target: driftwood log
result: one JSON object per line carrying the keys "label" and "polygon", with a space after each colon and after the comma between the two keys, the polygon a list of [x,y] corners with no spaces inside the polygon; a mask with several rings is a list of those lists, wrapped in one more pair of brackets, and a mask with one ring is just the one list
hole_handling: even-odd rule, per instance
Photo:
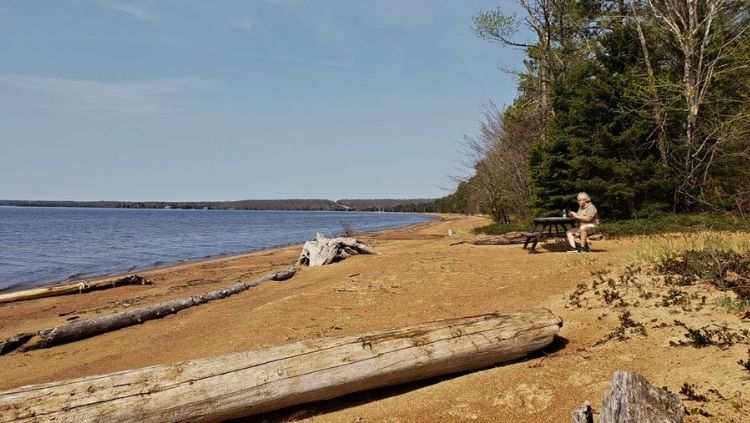
{"label": "driftwood log", "polygon": [[114,279],[108,279],[91,282],[78,282],[51,286],[31,289],[3,294],[0,294],[0,304],[34,299],[48,297],[83,293],[95,290],[107,289],[125,285],[149,285],[153,283],[138,275],[128,275],[123,277]]}
{"label": "driftwood log", "polygon": [[24,351],[42,348],[46,348],[83,339],[166,316],[188,308],[233,295],[270,280],[282,281],[291,278],[297,269],[293,266],[286,270],[268,275],[256,281],[240,282],[226,288],[187,298],[174,300],[145,307],[105,316],[82,320],[49,329],[42,330],[34,334],[25,332],[0,343],[0,354],[5,354],[17,349]]}
{"label": "driftwood log", "polygon": [[403,383],[456,372],[472,370],[523,357],[550,344],[561,326],[561,319],[544,308],[526,311],[492,314],[434,322],[354,336],[307,341],[255,351],[244,352],[77,379],[21,387],[0,393],[0,422],[30,421],[36,419],[59,422],[128,421],[151,422],[189,421],[214,421],[252,415],[302,403],[328,399],[354,392]]}
{"label": "driftwood log", "polygon": [[477,245],[506,245],[524,243],[524,235],[520,232],[509,232],[504,234],[498,235],[480,235],[475,238],[472,242],[472,244]]}
{"label": "driftwood log", "polygon": [[302,252],[299,258],[299,263],[311,267],[327,265],[344,259],[352,255],[359,254],[376,254],[373,249],[354,238],[346,238],[340,237],[328,239],[322,233],[317,233],[315,240],[305,242]]}

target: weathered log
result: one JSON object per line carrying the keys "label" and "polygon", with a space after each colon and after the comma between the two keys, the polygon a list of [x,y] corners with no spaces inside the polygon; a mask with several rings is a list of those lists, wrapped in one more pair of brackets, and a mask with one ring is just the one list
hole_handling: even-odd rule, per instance
{"label": "weathered log", "polygon": [[48,297],[83,293],[95,290],[107,289],[125,285],[149,285],[154,283],[138,275],[128,275],[123,277],[114,279],[106,279],[90,282],[85,281],[73,283],[57,285],[14,292],[4,294],[0,294],[0,304],[34,299]]}
{"label": "weathered log", "polygon": [[484,235],[486,234],[478,235],[472,242],[472,244],[477,245],[506,245],[524,243],[525,238],[522,232],[514,232],[516,231],[498,235]]}
{"label": "weathered log", "polygon": [[471,242],[475,245],[504,245],[519,244],[524,242],[521,240],[511,239],[507,239],[502,236],[488,236],[484,237],[478,238]]}
{"label": "weathered log", "polygon": [[343,238],[341,237],[329,239],[317,232],[315,240],[305,242],[303,249],[298,261],[299,263],[310,267],[327,265],[344,259],[352,255],[359,254],[375,254],[375,251],[370,247],[360,242],[354,238]]}
{"label": "weathered log", "polygon": [[181,310],[233,295],[270,280],[282,281],[291,278],[297,269],[293,266],[286,270],[266,276],[256,281],[240,282],[229,287],[213,291],[200,295],[166,302],[110,315],[81,320],[53,328],[40,331],[32,337],[28,337],[22,334],[0,343],[0,355],[19,349],[25,351],[42,348],[46,348],[87,338],[97,335],[176,313]]}
{"label": "weathered log", "polygon": [[523,357],[550,344],[561,326],[561,320],[545,308],[525,311],[492,314],[434,322],[354,336],[306,341],[260,350],[192,360],[170,365],[161,365],[103,375],[22,387],[0,393],[0,422],[30,421],[35,419],[52,420],[59,422],[128,421],[151,422],[186,421],[212,421],[252,415],[302,403],[328,399],[359,391],[398,384],[456,372],[472,370]]}
{"label": "weathered log", "polygon": [[634,373],[623,371],[616,371],[614,375],[611,390],[603,400],[599,423],[632,423],[643,422],[666,423],[681,423],[685,415],[685,409],[679,398],[667,391],[653,386],[643,377]]}

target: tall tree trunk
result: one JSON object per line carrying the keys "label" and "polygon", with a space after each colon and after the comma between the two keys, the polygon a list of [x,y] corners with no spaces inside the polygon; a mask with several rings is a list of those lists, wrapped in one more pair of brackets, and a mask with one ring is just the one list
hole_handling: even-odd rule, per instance
{"label": "tall tree trunk", "polygon": [[635,2],[631,1],[630,4],[631,11],[637,30],[647,72],[649,92],[651,98],[653,118],[656,126],[656,131],[657,145],[659,152],[662,167],[668,168],[669,164],[667,140],[666,127],[666,117],[658,91],[656,78],[650,58],[650,54],[647,41],[635,6]]}

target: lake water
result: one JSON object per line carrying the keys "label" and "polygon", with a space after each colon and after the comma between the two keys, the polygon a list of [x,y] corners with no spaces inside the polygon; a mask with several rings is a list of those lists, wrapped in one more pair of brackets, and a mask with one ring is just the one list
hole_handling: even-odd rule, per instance
{"label": "lake water", "polygon": [[387,229],[431,220],[428,215],[392,213],[272,211],[241,211],[132,209],[0,207],[0,289],[14,288],[128,272],[133,270],[228,254],[260,250],[272,247],[297,243],[313,238],[316,232],[322,232],[329,237],[343,232],[342,222],[359,232]]}

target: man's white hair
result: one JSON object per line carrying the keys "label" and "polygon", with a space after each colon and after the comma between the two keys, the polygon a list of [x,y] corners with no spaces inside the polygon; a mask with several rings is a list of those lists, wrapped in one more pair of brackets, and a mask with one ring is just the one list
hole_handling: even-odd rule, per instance
{"label": "man's white hair", "polygon": [[584,199],[590,202],[591,200],[590,196],[585,192],[579,192],[577,195],[577,199]]}

